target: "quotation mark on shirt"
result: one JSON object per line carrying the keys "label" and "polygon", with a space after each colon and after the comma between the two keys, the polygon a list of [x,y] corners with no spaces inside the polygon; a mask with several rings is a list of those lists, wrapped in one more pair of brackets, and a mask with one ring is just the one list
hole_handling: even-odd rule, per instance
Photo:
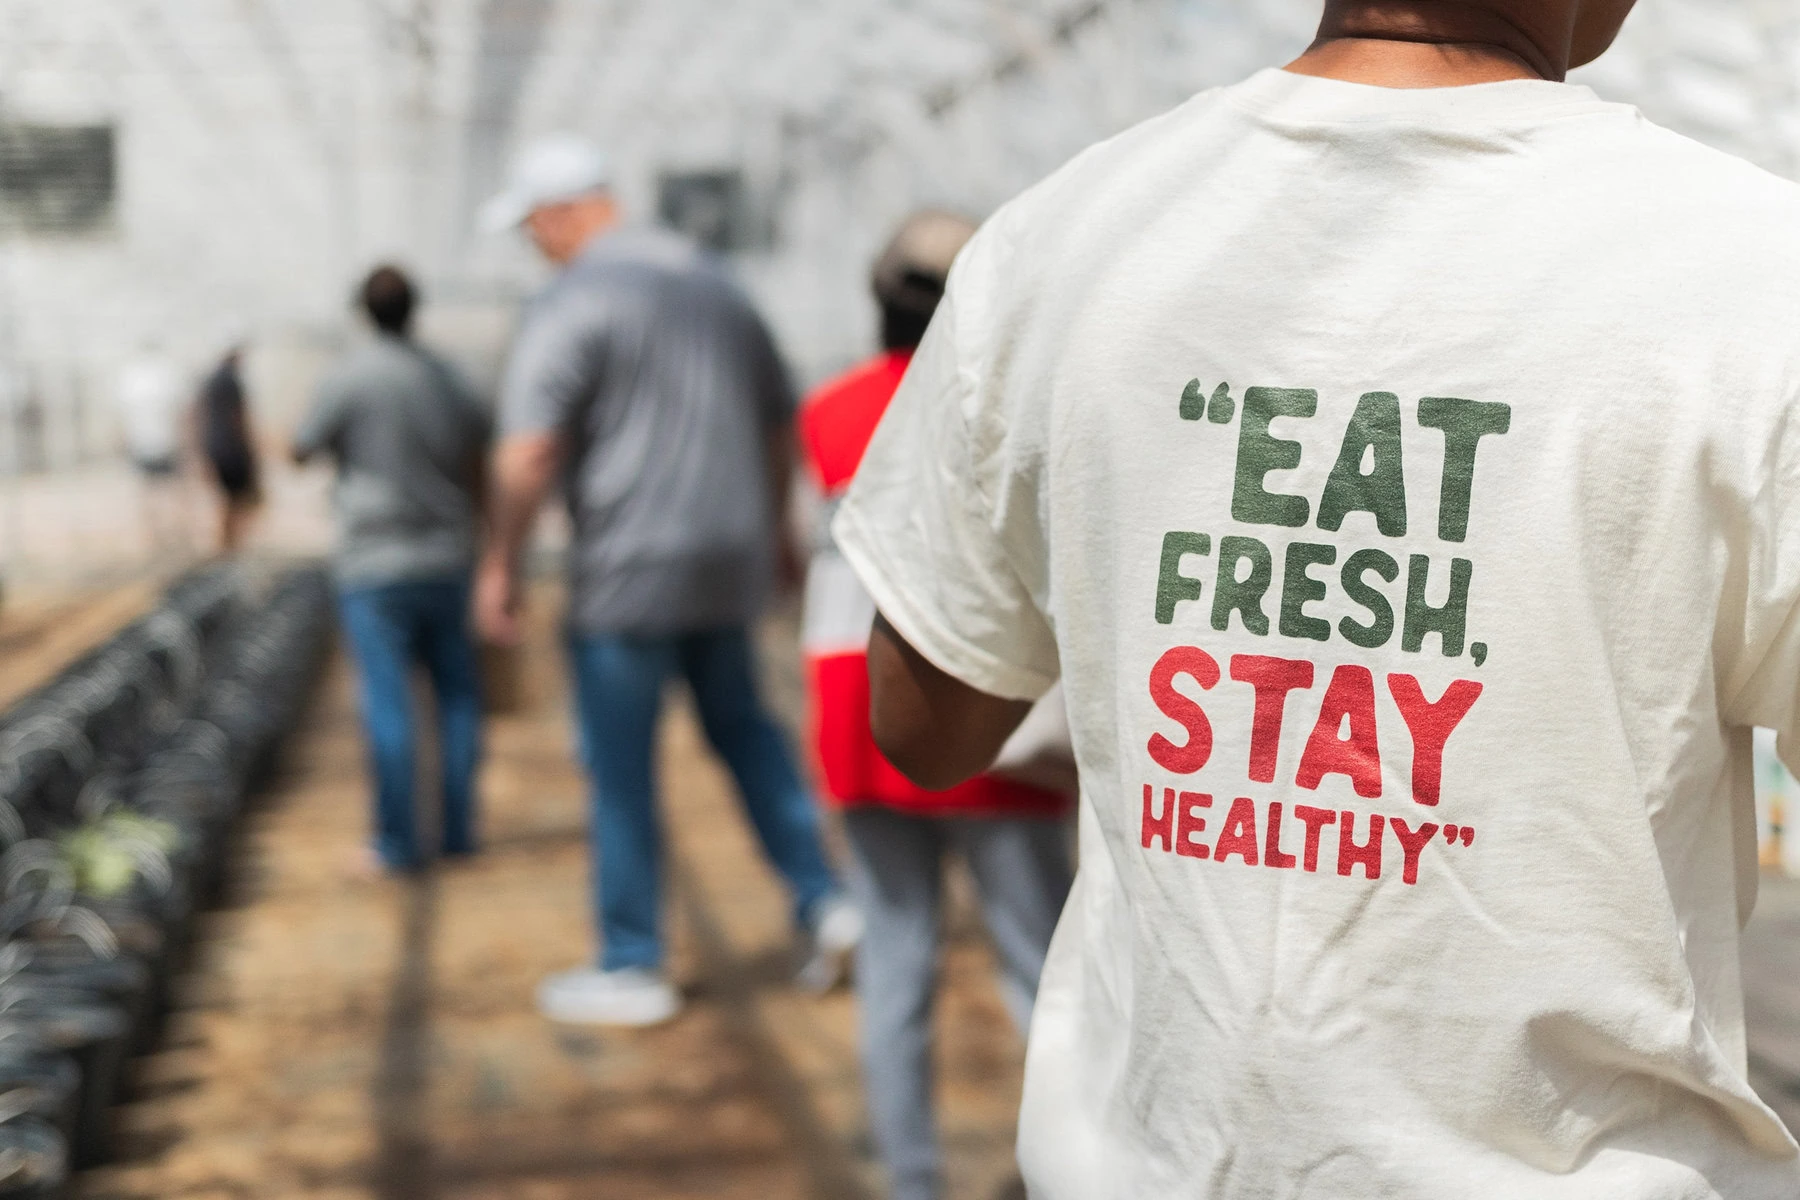
{"label": "quotation mark on shirt", "polygon": [[1460,841],[1464,847],[1472,846],[1475,836],[1475,831],[1472,827],[1453,824],[1445,824],[1441,830],[1447,843],[1454,844]]}
{"label": "quotation mark on shirt", "polygon": [[1198,378],[1189,381],[1183,391],[1180,402],[1179,415],[1182,420],[1199,421],[1203,415],[1213,424],[1227,424],[1235,417],[1237,404],[1229,393],[1229,385],[1221,381],[1208,399]]}

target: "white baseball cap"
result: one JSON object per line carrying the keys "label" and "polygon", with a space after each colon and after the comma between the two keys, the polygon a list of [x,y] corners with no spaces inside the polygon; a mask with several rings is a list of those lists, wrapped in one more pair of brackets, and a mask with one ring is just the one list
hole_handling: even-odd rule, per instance
{"label": "white baseball cap", "polygon": [[529,143],[513,161],[503,190],[488,200],[479,211],[478,223],[484,231],[498,232],[517,226],[535,209],[605,190],[611,182],[608,160],[598,148],[579,135],[560,133],[543,136]]}

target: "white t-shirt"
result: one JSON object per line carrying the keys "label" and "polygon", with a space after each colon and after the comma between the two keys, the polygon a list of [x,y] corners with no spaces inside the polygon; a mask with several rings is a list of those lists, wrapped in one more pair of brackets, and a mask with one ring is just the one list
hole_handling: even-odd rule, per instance
{"label": "white t-shirt", "polygon": [[961,256],[945,302],[865,460],[834,532],[884,614],[931,661],[982,691],[1026,699],[1063,679],[1083,784],[1080,875],[1045,968],[1028,1059],[1019,1153],[1034,1200],[1463,1200],[1793,1200],[1800,1192],[1795,1143],[1747,1085],[1738,951],[1755,888],[1750,726],[1796,731],[1800,709],[1800,189],[1677,137],[1579,87],[1525,80],[1443,90],[1390,90],[1265,71],[1096,146],[996,214]]}
{"label": "white t-shirt", "polygon": [[116,403],[127,453],[135,463],[142,465],[162,465],[171,462],[179,453],[181,412],[186,398],[179,373],[172,363],[160,356],[146,355],[127,362],[120,371],[117,382]]}

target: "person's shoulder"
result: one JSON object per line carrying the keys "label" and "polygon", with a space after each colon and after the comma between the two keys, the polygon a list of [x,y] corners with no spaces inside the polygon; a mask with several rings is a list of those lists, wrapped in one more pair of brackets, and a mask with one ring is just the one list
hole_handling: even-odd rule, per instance
{"label": "person's shoulder", "polygon": [[666,292],[712,276],[697,246],[676,233],[652,227],[633,227],[606,234],[563,269],[528,305],[525,319],[553,324],[564,320],[583,327],[601,313],[615,316],[655,305]]}
{"label": "person's shoulder", "polygon": [[1772,323],[1800,327],[1800,185],[1747,161],[1657,125],[1637,115],[1626,132],[1605,140],[1595,139],[1581,169],[1609,192],[1617,220],[1610,236],[1628,236],[1642,245],[1646,271],[1662,273],[1670,289],[1679,289],[1730,323],[1742,318],[1744,335],[1763,338]]}
{"label": "person's shoulder", "polygon": [[683,233],[659,227],[636,230],[629,260],[637,270],[657,278],[664,285],[666,300],[685,305],[708,299],[728,310],[751,311],[754,307],[726,259]]}
{"label": "person's shoulder", "polygon": [[403,358],[389,343],[391,339],[374,336],[359,336],[337,356],[322,376],[322,387],[352,390],[373,380],[391,374]]}
{"label": "person's shoulder", "polygon": [[958,292],[965,308],[979,301],[985,279],[1020,281],[1019,272],[1042,268],[1061,259],[1076,241],[1118,226],[1118,211],[1154,192],[1152,177],[1173,158],[1192,154],[1206,129],[1231,117],[1226,98],[1229,88],[1217,87],[1197,93],[1186,101],[1084,148],[1051,173],[1002,204],[988,217],[958,260]]}
{"label": "person's shoulder", "polygon": [[410,344],[417,362],[422,369],[429,386],[441,401],[455,406],[466,416],[482,424],[489,419],[488,410],[469,374],[447,355],[432,347],[415,341]]}
{"label": "person's shoulder", "polygon": [[324,369],[318,377],[317,391],[320,396],[337,397],[356,390],[367,378],[376,361],[371,357],[370,346],[359,340],[341,351]]}
{"label": "person's shoulder", "polygon": [[434,378],[450,384],[460,384],[463,379],[462,371],[443,353],[434,347],[411,337],[400,343],[400,348],[409,363],[430,373]]}
{"label": "person's shoulder", "polygon": [[1023,190],[994,213],[996,229],[1022,233],[1036,226],[1049,226],[1084,211],[1144,168],[1152,169],[1168,155],[1192,149],[1195,130],[1225,118],[1230,111],[1226,103],[1228,88],[1216,87],[1199,92],[1174,107],[1140,121],[1115,134],[1087,146],[1035,184]]}
{"label": "person's shoulder", "polygon": [[553,347],[582,341],[605,327],[621,308],[630,304],[633,289],[613,271],[579,258],[562,270],[527,300],[520,314],[519,331],[530,345]]}
{"label": "person's shoulder", "polygon": [[607,234],[577,258],[563,277],[573,287],[595,288],[639,285],[646,276],[684,277],[711,273],[711,264],[698,244],[678,232],[653,225],[633,225]]}
{"label": "person's shoulder", "polygon": [[710,257],[702,246],[684,233],[659,225],[639,225],[622,231],[618,234],[622,255],[636,262],[657,266],[680,272],[707,269]]}
{"label": "person's shoulder", "polygon": [[617,311],[640,313],[644,319],[666,323],[667,330],[678,335],[683,331],[760,330],[763,322],[752,297],[724,259],[683,233],[659,227],[634,227],[613,235],[594,263],[598,286],[605,289]]}
{"label": "person's shoulder", "polygon": [[1746,160],[1639,117],[1634,123],[1629,136],[1615,140],[1613,154],[1616,164],[1638,166],[1647,182],[1654,180],[1658,186],[1642,195],[1639,204],[1669,208],[1681,215],[1712,216],[1716,233],[1770,239],[1786,249],[1800,253],[1800,185]]}

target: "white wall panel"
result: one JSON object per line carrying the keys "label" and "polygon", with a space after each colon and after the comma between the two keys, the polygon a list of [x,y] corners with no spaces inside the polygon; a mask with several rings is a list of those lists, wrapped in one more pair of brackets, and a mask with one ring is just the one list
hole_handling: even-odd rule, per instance
{"label": "white wall panel", "polygon": [[[196,367],[239,332],[290,347],[266,358],[285,377],[316,361],[346,323],[348,287],[376,257],[396,257],[419,268],[442,309],[436,322],[474,359],[494,352],[504,305],[542,273],[517,239],[473,237],[468,216],[521,138],[556,129],[584,130],[610,148],[628,204],[647,213],[663,169],[735,167],[773,239],[738,262],[807,382],[867,351],[874,323],[862,296],[865,265],[892,224],[917,204],[945,204],[981,215],[1094,140],[1304,46],[1316,12],[1310,0],[418,0],[0,0],[0,116],[118,122],[120,190],[115,227],[80,239],[0,238],[0,373],[34,382],[48,405],[104,387],[116,360],[153,336]],[[1606,94],[1639,103],[1651,117],[1789,175],[1800,175],[1800,10],[1791,0],[1662,0],[1642,6],[1613,56],[1581,75]],[[305,389],[297,376],[281,386],[289,406]]]}

